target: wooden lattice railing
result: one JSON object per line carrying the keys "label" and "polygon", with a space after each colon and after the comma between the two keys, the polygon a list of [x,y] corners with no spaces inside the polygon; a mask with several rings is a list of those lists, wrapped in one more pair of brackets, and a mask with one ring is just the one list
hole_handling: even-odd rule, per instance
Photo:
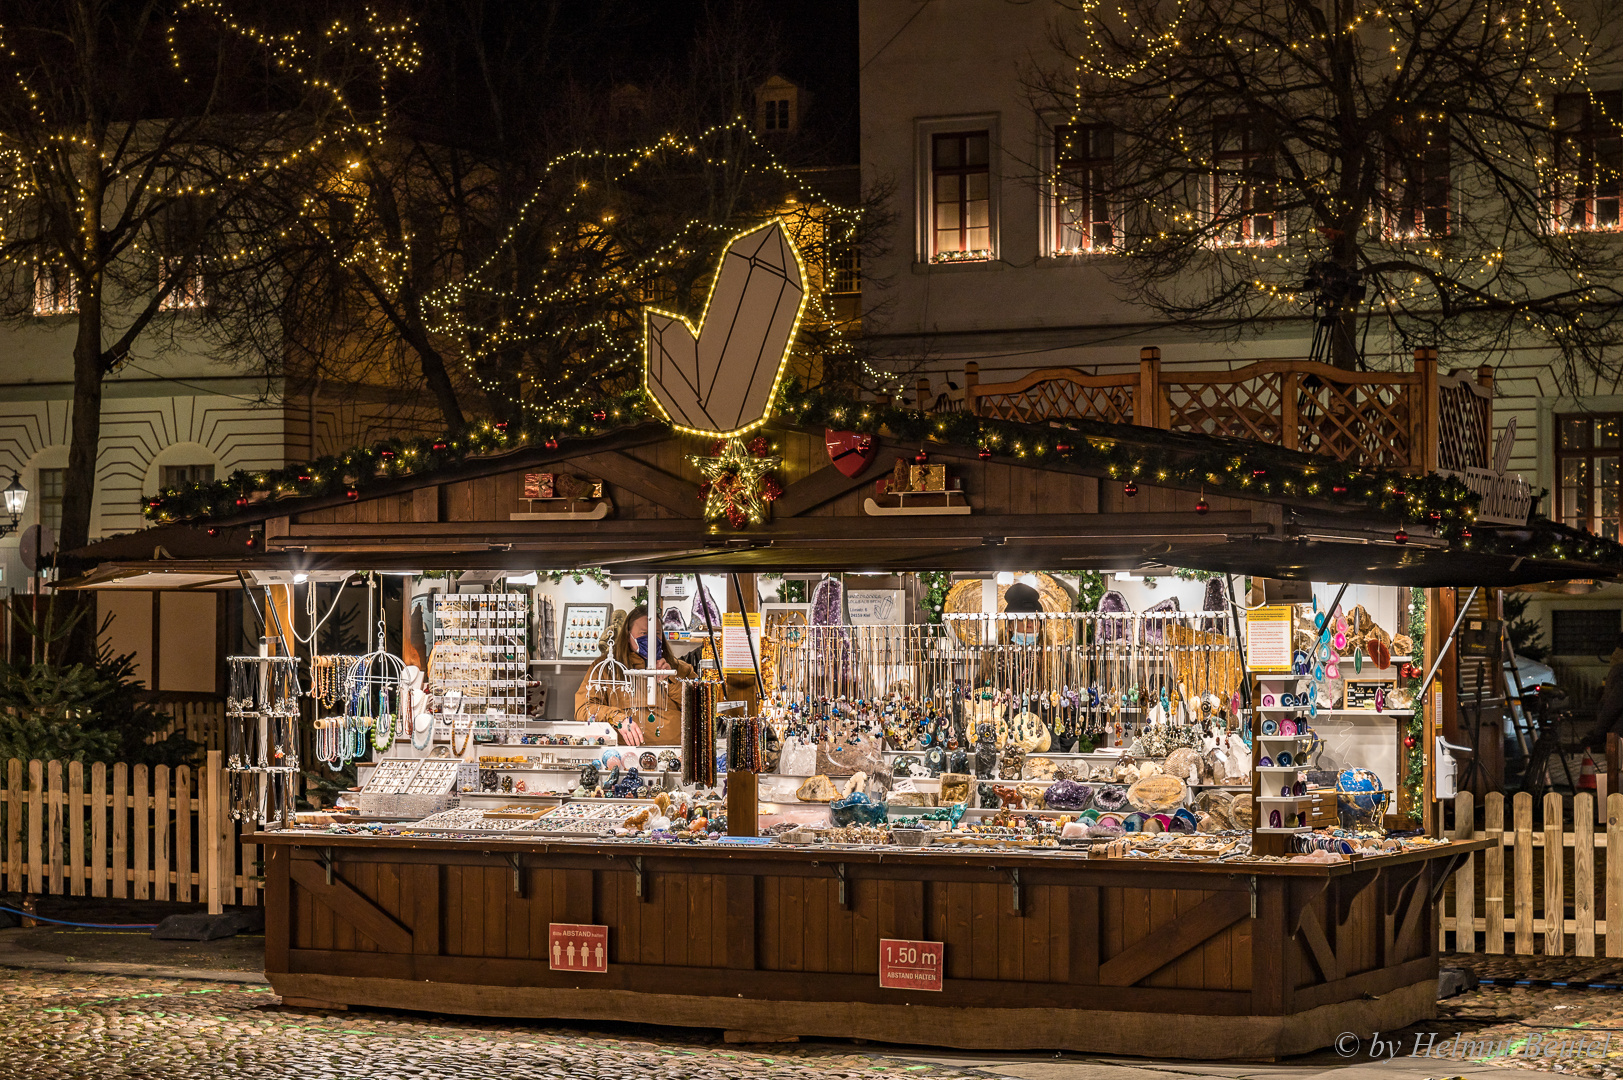
{"label": "wooden lattice railing", "polygon": [[1438,378],[1435,349],[1417,349],[1414,369],[1407,372],[1354,372],[1307,360],[1262,361],[1231,370],[1163,369],[1158,349],[1145,348],[1139,370],[1098,375],[1067,368],[1043,369],[1006,384],[980,384],[976,364],[966,365],[964,388],[932,397],[928,380],[918,382],[919,403],[925,408],[963,410],[980,416],[1026,422],[1092,420],[1254,440],[1321,455],[1364,467],[1426,472],[1486,463],[1490,456],[1492,379],[1489,369],[1478,370],[1475,380],[1458,374]]}

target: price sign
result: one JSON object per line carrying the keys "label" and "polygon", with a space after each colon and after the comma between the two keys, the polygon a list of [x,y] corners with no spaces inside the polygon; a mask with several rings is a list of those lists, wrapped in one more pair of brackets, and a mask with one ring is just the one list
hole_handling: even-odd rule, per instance
{"label": "price sign", "polygon": [[1252,673],[1289,673],[1292,668],[1292,609],[1288,606],[1264,606],[1248,612],[1246,617],[1247,667]]}
{"label": "price sign", "polygon": [[549,923],[549,958],[550,970],[593,973],[606,973],[608,953],[608,927],[604,925]]}
{"label": "price sign", "polygon": [[943,943],[892,939],[881,939],[879,954],[879,983],[882,988],[907,989],[940,992],[943,988]]}

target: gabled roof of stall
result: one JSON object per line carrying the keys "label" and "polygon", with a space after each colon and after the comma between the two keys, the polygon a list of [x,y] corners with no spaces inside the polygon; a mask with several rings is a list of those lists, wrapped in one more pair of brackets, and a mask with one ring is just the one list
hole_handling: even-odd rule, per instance
{"label": "gabled roof of stall", "polygon": [[[711,442],[648,420],[633,398],[582,411],[547,426],[514,431],[483,423],[455,438],[377,444],[334,458],[168,494],[148,509],[156,519],[186,519],[93,544],[75,555],[98,566],[77,582],[86,586],[166,570],[233,574],[239,569],[536,569],[599,565],[615,569],[858,570],[1116,569],[1182,566],[1260,575],[1418,585],[1497,584],[1623,574],[1623,548],[1542,520],[1522,529],[1489,528],[1470,520],[1476,499],[1452,480],[1361,472],[1322,458],[1249,441],[1090,422],[1042,427],[791,393],[778,418],[759,433],[773,444],[783,491],[764,523],[739,529],[705,518],[698,461],[715,452]],[[921,453],[961,483],[974,512],[955,516],[873,514],[874,483]],[[524,519],[523,478],[534,471],[602,479],[613,512],[601,520]],[[870,432],[877,452],[866,470],[850,478],[832,464],[823,438],[827,426]]]}

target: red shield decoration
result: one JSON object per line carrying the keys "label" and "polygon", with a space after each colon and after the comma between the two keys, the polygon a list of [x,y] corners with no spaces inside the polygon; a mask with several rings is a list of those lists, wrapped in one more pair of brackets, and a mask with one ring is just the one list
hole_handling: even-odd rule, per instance
{"label": "red shield decoration", "polygon": [[833,464],[842,474],[854,479],[865,471],[877,456],[877,443],[873,436],[850,431],[839,431],[825,429],[826,448]]}

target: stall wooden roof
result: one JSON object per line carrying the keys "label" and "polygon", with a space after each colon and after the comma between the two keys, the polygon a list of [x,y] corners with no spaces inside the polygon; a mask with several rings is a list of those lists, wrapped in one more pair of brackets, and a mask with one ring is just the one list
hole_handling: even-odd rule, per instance
{"label": "stall wooden roof", "polygon": [[[1612,577],[1612,567],[1462,550],[1410,522],[1408,544],[1393,543],[1394,524],[1329,503],[1203,494],[1210,511],[1195,512],[1202,493],[1143,484],[1136,498],[1124,495],[1121,484],[1062,462],[981,461],[975,451],[931,443],[928,457],[960,481],[974,512],[959,516],[870,516],[864,505],[899,456],[910,462],[919,445],[881,437],[872,466],[853,479],[831,465],[821,430],[772,427],[784,490],[766,523],[738,530],[705,519],[694,456],[709,454],[710,441],[648,424],[550,451],[537,445],[374,486],[352,499],[340,496],[262,501],[229,518],[204,525],[167,526],[104,540],[75,554],[93,568],[66,585],[97,588],[143,575],[183,572],[234,577],[236,570],[411,569],[558,569],[596,565],[615,570],[889,571],[1018,569],[1109,570],[1183,566],[1258,575],[1412,585],[1511,584],[1577,576]],[[613,510],[602,520],[521,520],[525,473],[567,473],[601,480]]]}

